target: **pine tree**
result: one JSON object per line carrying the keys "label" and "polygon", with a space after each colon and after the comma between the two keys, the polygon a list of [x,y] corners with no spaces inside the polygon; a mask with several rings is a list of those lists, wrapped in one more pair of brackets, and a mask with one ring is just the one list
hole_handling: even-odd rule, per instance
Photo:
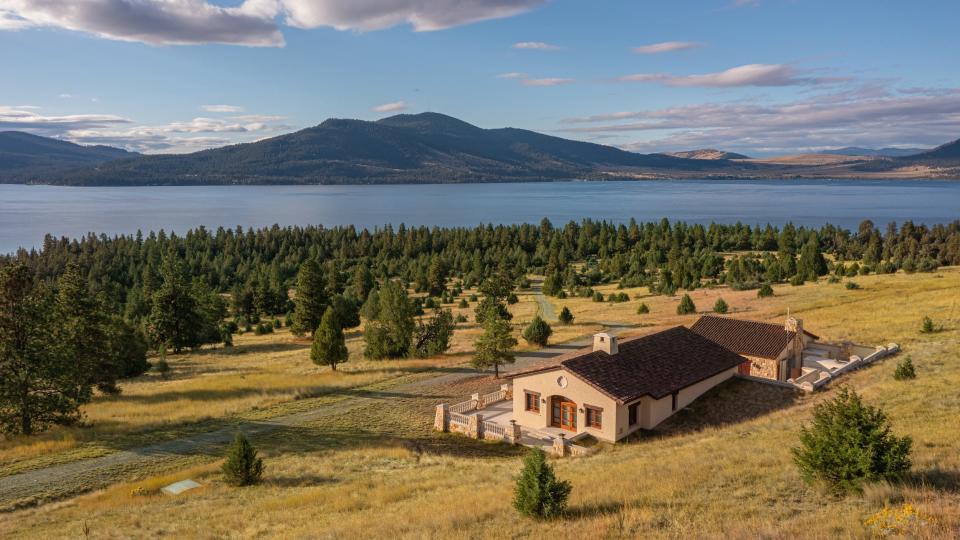
{"label": "pine tree", "polygon": [[916,378],[916,374],[914,365],[910,356],[907,356],[903,361],[897,364],[894,375],[895,380],[911,380]]}
{"label": "pine tree", "polygon": [[524,465],[515,487],[513,504],[516,510],[522,515],[538,519],[547,519],[559,517],[564,512],[572,487],[569,482],[558,480],[555,476],[553,469],[546,461],[546,454],[539,448],[535,447],[530,450],[524,460]]}
{"label": "pine tree", "polygon": [[88,384],[96,385],[98,389],[106,393],[117,393],[116,380],[120,377],[123,370],[118,358],[110,354],[110,339],[107,316],[99,303],[90,293],[76,263],[70,263],[57,283],[56,316],[61,327],[61,344],[67,347],[73,354],[77,370],[86,374]]}
{"label": "pine tree", "polygon": [[637,310],[637,314],[639,315],[648,314],[650,311],[648,305],[643,302],[641,302],[638,306]]}
{"label": "pine tree", "polygon": [[366,343],[365,356],[376,359],[385,358],[397,358],[407,356],[410,351],[415,324],[414,316],[415,312],[415,307],[408,297],[405,289],[398,283],[388,279],[379,290],[377,315],[375,319],[368,322],[364,330],[364,338]]}
{"label": "pine tree", "polygon": [[315,365],[329,365],[334,372],[338,363],[346,362],[349,356],[343,332],[338,320],[337,315],[333,307],[327,307],[319,326],[314,333],[310,357]]}
{"label": "pine tree", "polygon": [[683,315],[696,313],[696,307],[694,303],[688,294],[684,294],[677,308],[677,315]]}
{"label": "pine tree", "polygon": [[444,353],[449,349],[455,326],[452,311],[437,308],[432,318],[427,322],[420,321],[414,333],[412,350],[415,356],[422,358],[429,357]]}
{"label": "pine tree", "polygon": [[552,330],[549,324],[544,321],[539,315],[536,315],[530,323],[524,330],[522,336],[530,344],[535,344],[542,347],[547,345],[549,338],[552,334]]}
{"label": "pine tree", "polygon": [[515,360],[513,349],[517,344],[517,340],[512,335],[512,328],[507,320],[494,317],[484,323],[484,331],[475,342],[476,351],[472,361],[473,366],[478,369],[494,367],[495,377],[499,378],[499,366],[505,364],[512,364]]}
{"label": "pine tree", "polygon": [[718,298],[713,307],[713,312],[720,314],[725,314],[728,312],[729,308],[728,304],[722,298]]}
{"label": "pine tree", "polygon": [[369,294],[375,288],[375,282],[367,264],[361,263],[357,264],[351,281],[351,285],[354,295],[361,303],[365,302]]}
{"label": "pine tree", "polygon": [[797,266],[797,275],[802,276],[803,280],[816,282],[818,277],[827,274],[827,264],[820,250],[819,243],[815,233],[802,248]]}
{"label": "pine tree", "polygon": [[309,332],[313,332],[319,325],[329,302],[326,289],[327,285],[320,264],[314,259],[309,259],[301,265],[297,278],[296,290],[294,301],[295,305],[291,330],[295,335],[303,335]]}
{"label": "pine tree", "polygon": [[757,295],[760,298],[771,297],[774,295],[774,291],[772,287],[769,283],[764,283],[759,289]]}
{"label": "pine tree", "polygon": [[233,442],[227,451],[226,460],[222,466],[225,481],[229,484],[237,487],[258,484],[261,479],[264,467],[262,458],[258,457],[257,451],[242,432],[238,432]]}
{"label": "pine tree", "polygon": [[162,283],[151,297],[151,309],[147,324],[150,336],[156,345],[170,347],[177,353],[188,347],[194,347],[200,344],[199,331],[202,324],[202,318],[197,301],[192,292],[190,279],[183,264],[180,260],[171,256],[164,260],[162,270]]}
{"label": "pine tree", "polygon": [[446,290],[446,268],[439,256],[434,255],[431,259],[427,277],[427,291],[432,295],[439,295]]}
{"label": "pine tree", "polygon": [[568,307],[564,306],[561,311],[558,317],[559,321],[563,324],[568,325],[572,324],[575,318],[571,311],[570,311]]}

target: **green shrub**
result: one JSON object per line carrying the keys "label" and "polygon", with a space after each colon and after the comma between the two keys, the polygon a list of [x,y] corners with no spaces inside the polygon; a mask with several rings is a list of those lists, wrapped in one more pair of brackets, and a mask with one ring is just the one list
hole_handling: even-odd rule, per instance
{"label": "green shrub", "polygon": [[921,333],[934,333],[942,331],[943,328],[942,325],[936,325],[932,319],[928,316],[924,316],[922,320],[921,327]]}
{"label": "green shrub", "polygon": [[718,298],[713,307],[713,312],[720,314],[725,314],[728,312],[729,308],[728,304],[722,298]]}
{"label": "green shrub", "polygon": [[769,283],[764,283],[759,289],[757,295],[759,298],[763,298],[770,297],[774,296],[774,291],[772,287]]}
{"label": "green shrub", "polygon": [[897,364],[894,376],[895,380],[911,380],[916,378],[915,369],[910,356],[907,356],[903,361]]}
{"label": "green shrub", "polygon": [[800,274],[797,274],[790,279],[789,283],[793,286],[800,286],[804,284],[805,282],[804,276]]}
{"label": "green shrub", "polygon": [[566,299],[568,295],[567,294],[564,290],[560,290],[557,294],[556,297],[559,299]]}
{"label": "green shrub", "polygon": [[516,294],[512,293],[510,293],[507,297],[507,303],[511,305],[515,304],[519,302],[519,300]]}
{"label": "green shrub", "polygon": [[651,311],[650,310],[647,304],[641,302],[638,307],[637,310],[637,314],[640,315],[647,314]]}
{"label": "green shrub", "polygon": [[696,307],[694,303],[688,294],[684,294],[677,308],[677,314],[680,315],[692,314],[696,312]]}
{"label": "green shrub", "polygon": [[166,379],[170,371],[170,367],[165,357],[161,356],[159,360],[152,366],[153,370],[157,372],[162,378]]}
{"label": "green shrub", "polygon": [[593,298],[591,299],[595,302],[604,302],[604,297],[602,293],[598,291],[598,292],[593,293]]}
{"label": "green shrub", "polygon": [[562,309],[558,317],[559,320],[562,324],[567,325],[572,324],[575,318],[571,311],[565,305]]}
{"label": "green shrub", "polygon": [[865,482],[897,479],[910,470],[911,437],[896,437],[890,431],[890,423],[885,413],[878,408],[863,403],[859,394],[844,386],[835,398],[817,405],[814,410],[814,418],[812,424],[801,429],[800,446],[792,449],[794,460],[804,480],[812,484],[822,484],[830,493],[841,494],[860,491]]}
{"label": "green shrub", "polygon": [[549,324],[544,321],[538,314],[524,330],[522,336],[530,344],[535,344],[542,347],[547,345],[549,338],[552,334],[552,329]]}
{"label": "green shrub", "polygon": [[539,448],[533,448],[526,456],[523,469],[517,480],[514,496],[514,506],[520,514],[537,519],[547,519],[559,517],[564,512],[572,487],[569,482],[556,479],[553,469],[546,461],[546,454]]}
{"label": "green shrub", "polygon": [[845,283],[845,288],[849,290],[855,290],[860,289],[860,285],[853,281],[849,281]]}
{"label": "green shrub", "polygon": [[455,319],[455,323],[464,323],[468,322],[468,319],[466,315],[461,313],[461,314],[456,315]]}
{"label": "green shrub", "polygon": [[835,275],[833,275],[828,278],[828,283],[831,284],[837,284],[841,282],[842,281],[840,277]]}
{"label": "green shrub", "polygon": [[467,300],[462,298],[458,304],[458,307],[462,309],[464,308],[468,308],[469,306],[469,304]]}
{"label": "green shrub", "polygon": [[263,462],[256,451],[242,432],[238,432],[226,455],[226,460],[222,467],[225,481],[229,484],[236,486],[245,486],[258,483],[262,477],[263,467]]}
{"label": "green shrub", "polygon": [[471,302],[475,302],[478,301],[478,298],[477,294],[471,294],[469,297],[469,301]]}

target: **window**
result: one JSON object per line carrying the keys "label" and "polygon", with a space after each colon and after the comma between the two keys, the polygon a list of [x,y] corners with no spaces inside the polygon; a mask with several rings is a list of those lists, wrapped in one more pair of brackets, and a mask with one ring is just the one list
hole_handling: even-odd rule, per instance
{"label": "window", "polygon": [[678,407],[678,392],[674,392],[672,395],[672,411],[676,411]]}
{"label": "window", "polygon": [[536,413],[540,413],[540,395],[537,393],[525,391],[525,410]]}
{"label": "window", "polygon": [[640,401],[632,404],[628,406],[629,425],[632,426],[637,424],[639,419],[639,413]]}
{"label": "window", "polygon": [[585,406],[586,418],[586,425],[589,427],[599,429],[602,427],[602,409],[595,407],[589,406]]}

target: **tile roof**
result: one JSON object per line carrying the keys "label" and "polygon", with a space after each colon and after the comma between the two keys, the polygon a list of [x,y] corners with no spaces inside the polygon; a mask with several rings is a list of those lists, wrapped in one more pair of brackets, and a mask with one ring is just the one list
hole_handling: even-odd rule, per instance
{"label": "tile roof", "polygon": [[533,373],[562,367],[622,404],[646,395],[658,399],[699,382],[742,363],[746,359],[683,327],[679,326],[661,332],[641,337],[623,340],[618,345],[618,354],[611,355],[588,348],[564,355],[551,365],[510,375],[514,378]]}
{"label": "tile roof", "polygon": [[[796,332],[786,330],[783,325],[713,316],[703,316],[691,327],[692,331],[738,354],[772,359],[776,359],[795,337]],[[809,332],[804,332],[813,337]]]}

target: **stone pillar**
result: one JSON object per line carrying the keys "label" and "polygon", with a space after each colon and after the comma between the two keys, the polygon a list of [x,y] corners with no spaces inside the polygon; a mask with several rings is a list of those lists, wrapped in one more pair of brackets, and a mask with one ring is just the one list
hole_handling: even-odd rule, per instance
{"label": "stone pillar", "polygon": [[471,395],[471,399],[474,403],[475,408],[478,410],[483,409],[483,405],[480,401],[480,395],[479,393],[475,393]]}
{"label": "stone pillar", "polygon": [[449,406],[446,404],[439,404],[436,408],[434,427],[435,430],[443,432],[449,431],[449,422],[450,418],[449,411]]}
{"label": "stone pillar", "polygon": [[565,457],[568,453],[568,447],[569,443],[565,438],[565,434],[560,433],[558,437],[553,440],[553,450],[556,455],[560,457]]}
{"label": "stone pillar", "polygon": [[468,429],[467,433],[469,437],[477,439],[481,439],[483,436],[482,430],[483,418],[481,414],[475,414],[468,417]]}
{"label": "stone pillar", "polygon": [[519,444],[522,434],[520,425],[516,423],[516,420],[510,420],[510,424],[506,431],[507,441],[514,445]]}
{"label": "stone pillar", "polygon": [[500,388],[501,390],[505,392],[504,400],[512,400],[512,387],[508,384],[502,384]]}

